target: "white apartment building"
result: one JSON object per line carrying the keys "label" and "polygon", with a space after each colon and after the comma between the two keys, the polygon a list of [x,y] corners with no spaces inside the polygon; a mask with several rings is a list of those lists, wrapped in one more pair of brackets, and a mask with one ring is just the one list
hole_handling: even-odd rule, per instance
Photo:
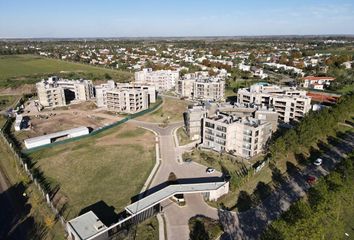
{"label": "white apartment building", "polygon": [[252,157],[262,152],[266,143],[271,136],[272,131],[272,127],[270,122],[263,121],[249,117],[240,118],[230,115],[222,113],[219,113],[214,116],[205,118],[203,125],[203,135],[202,146],[219,152],[228,152],[232,154],[246,158]]}
{"label": "white apartment building", "polygon": [[310,111],[311,107],[311,98],[306,95],[306,91],[297,90],[296,88],[285,87],[281,87],[276,85],[272,85],[265,83],[259,83],[253,85],[249,88],[243,88],[239,89],[237,95],[237,99],[238,103],[245,104],[252,104],[269,107],[274,107],[279,114],[279,120],[283,122],[288,123],[292,121],[297,121],[301,120],[306,113]]}
{"label": "white apartment building", "polygon": [[156,103],[156,91],[155,86],[145,85],[134,83],[117,83],[117,84],[113,81],[108,81],[107,83],[96,86],[96,103],[98,107],[104,107],[111,111],[127,113],[135,113],[144,110],[148,108],[150,103]]}
{"label": "white apartment building", "polygon": [[86,101],[94,97],[94,94],[92,81],[88,80],[73,80],[61,79],[57,77],[53,76],[44,81],[44,79],[36,84],[37,93],[39,100],[40,104],[44,107],[51,107],[64,106],[68,104],[73,101]]}
{"label": "white apartment building", "polygon": [[182,97],[191,99],[196,100],[219,101],[224,101],[225,83],[224,79],[218,78],[208,77],[206,78],[185,78],[178,80],[177,85],[177,93]]}
{"label": "white apartment building", "polygon": [[153,85],[155,86],[157,91],[166,91],[170,90],[175,87],[176,83],[179,78],[179,72],[177,69],[176,71],[170,70],[160,70],[154,71],[150,68],[146,68],[141,71],[137,72],[135,72],[135,82],[137,83]]}
{"label": "white apartment building", "polygon": [[235,118],[243,118],[248,117],[255,118],[259,120],[264,121],[271,123],[272,133],[276,131],[278,127],[278,118],[279,114],[275,110],[274,108],[268,108],[264,106],[262,107],[249,104],[250,105],[236,103],[232,105],[233,104],[227,103],[213,103],[205,102],[205,103],[188,107],[187,111],[184,113],[185,127],[187,134],[191,140],[197,140],[201,139],[202,134],[203,130],[203,124],[204,118],[210,116],[214,116],[219,113],[226,114]]}

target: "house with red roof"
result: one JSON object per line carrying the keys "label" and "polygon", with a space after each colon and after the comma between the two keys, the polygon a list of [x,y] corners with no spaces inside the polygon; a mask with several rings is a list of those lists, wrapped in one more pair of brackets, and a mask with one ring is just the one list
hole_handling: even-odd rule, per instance
{"label": "house with red roof", "polygon": [[332,77],[322,77],[308,76],[303,78],[303,82],[302,86],[305,88],[307,88],[319,90],[323,90],[325,86],[330,86],[328,85],[332,84],[330,83],[336,79]]}

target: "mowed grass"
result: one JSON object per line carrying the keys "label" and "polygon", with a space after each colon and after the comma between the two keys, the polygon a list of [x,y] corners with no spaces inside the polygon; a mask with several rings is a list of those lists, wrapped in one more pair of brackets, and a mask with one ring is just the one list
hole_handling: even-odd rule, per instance
{"label": "mowed grass", "polygon": [[140,120],[150,122],[160,123],[164,123],[169,122],[167,123],[183,121],[183,114],[187,109],[188,105],[191,104],[187,101],[181,100],[175,98],[163,97],[163,103],[161,107],[157,110],[149,114],[143,116],[137,119]]}
{"label": "mowed grass", "polygon": [[128,123],[118,127],[114,128],[101,134],[75,142],[59,145],[30,154],[30,156],[53,186],[59,184],[60,188],[59,192],[55,198],[61,205],[67,203],[68,207],[66,213],[68,219],[72,218],[78,215],[80,210],[102,200],[110,206],[115,207],[116,211],[120,211],[131,202],[130,198],[139,193],[155,162],[155,150],[154,135],[146,130],[140,129]]}
{"label": "mowed grass", "polygon": [[119,81],[126,81],[131,80],[132,74],[128,72],[102,68],[83,64],[47,58],[35,55],[5,55],[0,57],[0,86],[18,86],[18,82],[33,83],[39,80],[38,78],[53,74],[59,75],[63,74],[67,74],[71,72],[78,74],[75,76],[92,77],[89,79],[104,79],[106,73],[113,78],[112,79]]}

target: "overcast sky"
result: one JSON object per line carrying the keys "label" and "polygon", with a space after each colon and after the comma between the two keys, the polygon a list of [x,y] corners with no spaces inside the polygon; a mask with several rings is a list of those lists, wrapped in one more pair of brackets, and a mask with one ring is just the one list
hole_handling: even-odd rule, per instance
{"label": "overcast sky", "polygon": [[0,38],[17,37],[127,37],[176,36],[228,36],[251,35],[284,35],[295,34],[299,35],[316,34],[354,34],[354,0],[228,0],[134,0],[0,0]]}

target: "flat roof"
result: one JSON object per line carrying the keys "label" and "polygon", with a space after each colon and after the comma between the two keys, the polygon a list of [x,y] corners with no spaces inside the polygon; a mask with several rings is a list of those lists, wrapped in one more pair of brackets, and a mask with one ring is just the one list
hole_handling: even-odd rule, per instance
{"label": "flat roof", "polygon": [[[73,219],[68,222],[72,228],[77,234],[81,239],[86,239],[106,229],[108,229],[107,228],[92,211],[90,211],[77,217]],[[102,226],[99,230],[94,226]]]}
{"label": "flat roof", "polygon": [[80,126],[82,127],[79,127],[62,131],[57,132],[32,138],[30,138],[23,141],[28,144],[29,144],[40,141],[55,138],[60,137],[66,135],[77,133],[83,131],[88,131],[88,128],[86,127]]}
{"label": "flat roof", "polygon": [[176,194],[209,191],[216,190],[225,185],[226,182],[211,182],[207,183],[203,183],[185,184],[178,184],[170,185],[158,191],[139,200],[131,204],[124,209],[131,214],[136,214],[149,208]]}

